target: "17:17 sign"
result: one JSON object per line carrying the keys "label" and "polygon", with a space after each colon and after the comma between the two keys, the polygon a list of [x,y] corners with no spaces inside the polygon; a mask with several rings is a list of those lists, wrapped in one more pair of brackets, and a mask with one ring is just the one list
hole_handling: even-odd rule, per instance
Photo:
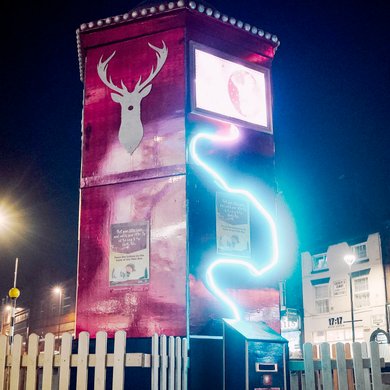
{"label": "17:17 sign", "polygon": [[333,317],[328,319],[328,324],[329,326],[333,326],[342,325],[343,323],[343,317],[341,316],[337,317]]}

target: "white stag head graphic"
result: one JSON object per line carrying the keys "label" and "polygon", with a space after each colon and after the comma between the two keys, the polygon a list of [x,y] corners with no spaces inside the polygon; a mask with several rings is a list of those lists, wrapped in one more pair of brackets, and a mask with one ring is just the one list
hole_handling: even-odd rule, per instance
{"label": "white stag head graphic", "polygon": [[164,65],[168,54],[168,50],[163,40],[161,48],[156,47],[149,43],[147,44],[156,52],[157,62],[156,68],[152,67],[150,74],[144,82],[141,75],[133,90],[130,93],[121,79],[121,87],[116,86],[113,82],[111,77],[107,78],[107,70],[109,61],[113,58],[116,52],[114,51],[107,60],[102,61],[103,55],[100,59],[97,69],[98,74],[103,83],[112,90],[111,97],[113,101],[121,105],[121,122],[118,135],[119,141],[127,151],[131,154],[135,151],[142,139],[144,130],[141,120],[141,102],[143,98],[149,94],[152,88],[151,82],[156,76]]}

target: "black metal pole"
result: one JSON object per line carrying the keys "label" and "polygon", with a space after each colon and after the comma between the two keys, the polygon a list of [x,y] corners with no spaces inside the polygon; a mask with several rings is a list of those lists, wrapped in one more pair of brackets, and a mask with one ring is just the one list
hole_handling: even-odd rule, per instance
{"label": "black metal pole", "polygon": [[58,311],[58,324],[57,331],[58,347],[58,351],[60,351],[61,344],[60,339],[60,333],[61,315],[62,291],[60,288],[59,293]]}
{"label": "black metal pole", "polygon": [[352,341],[355,342],[355,336],[354,313],[353,298],[352,279],[352,272],[349,273],[350,291],[350,297],[351,315],[352,334]]}

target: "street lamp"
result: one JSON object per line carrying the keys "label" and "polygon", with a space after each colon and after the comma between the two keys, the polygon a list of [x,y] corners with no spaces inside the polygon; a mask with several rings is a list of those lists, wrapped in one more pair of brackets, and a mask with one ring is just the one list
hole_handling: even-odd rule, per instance
{"label": "street lamp", "polygon": [[16,286],[17,277],[18,269],[18,258],[16,258],[15,265],[14,278],[14,282],[13,286],[9,291],[8,295],[11,300],[11,317],[9,344],[12,346],[14,338],[15,325],[16,305],[17,298],[20,296],[20,291]]}
{"label": "street lamp", "polygon": [[9,224],[9,220],[8,215],[4,210],[3,208],[0,208],[0,227],[1,229],[5,229],[7,228]]}
{"label": "street lamp", "polygon": [[[19,228],[19,224],[18,222],[19,216],[12,205],[4,201],[0,201],[0,231],[3,233],[7,233],[7,236],[9,233],[13,233]],[[9,237],[6,238],[9,239]]]}
{"label": "street lamp", "polygon": [[53,288],[53,292],[58,295],[59,299],[58,304],[58,318],[57,331],[58,347],[58,351],[60,351],[60,331],[61,315],[61,311],[62,293],[62,288],[59,286],[57,286]]}
{"label": "street lamp", "polygon": [[351,253],[350,254],[346,254],[344,257],[344,261],[346,262],[349,267],[349,279],[350,299],[351,316],[352,334],[352,341],[355,342],[355,327],[354,312],[353,299],[352,278],[352,273],[351,268],[354,263],[356,259],[355,255]]}
{"label": "street lamp", "polygon": [[[21,225],[19,221],[20,213],[16,211],[15,207],[3,200],[0,203],[0,231],[8,234],[4,235],[7,236],[14,234],[20,229],[17,228]],[[9,342],[11,346],[13,344],[15,327],[16,303],[17,299],[20,295],[20,290],[16,286],[18,270],[18,258],[16,258],[15,263],[14,280],[13,287],[9,291],[8,295],[11,300],[11,309],[10,332]],[[0,236],[0,241],[4,240],[2,233]],[[9,240],[9,237],[5,238]]]}

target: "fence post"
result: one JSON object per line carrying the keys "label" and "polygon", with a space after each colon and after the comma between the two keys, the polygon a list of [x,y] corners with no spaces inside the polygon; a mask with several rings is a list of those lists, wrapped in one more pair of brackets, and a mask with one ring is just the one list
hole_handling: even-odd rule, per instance
{"label": "fence post", "polygon": [[175,340],[173,336],[170,336],[168,340],[168,390],[174,390],[175,388]]}
{"label": "fence post", "polygon": [[338,381],[338,389],[343,390],[348,388],[347,374],[346,363],[346,359],[344,347],[344,344],[340,342],[336,344],[336,362]]}
{"label": "fence post", "polygon": [[364,385],[363,364],[361,349],[361,345],[357,342],[353,342],[352,344],[353,358],[354,375],[355,381],[355,389],[358,390],[364,390],[365,386]]}
{"label": "fence post", "polygon": [[54,348],[55,339],[53,333],[49,333],[45,335],[44,353],[43,364],[42,386],[42,390],[52,390],[53,372]]}
{"label": "fence post", "polygon": [[89,333],[84,331],[79,334],[77,370],[76,386],[77,390],[87,390],[88,382],[88,366],[89,344]]}
{"label": "fence post", "polygon": [[126,332],[122,330],[115,332],[114,349],[114,354],[113,377],[113,383],[112,390],[123,390],[124,386],[124,371],[125,361],[126,339]]}
{"label": "fence post", "polygon": [[106,386],[106,366],[107,344],[107,333],[103,331],[99,331],[96,335],[96,360],[95,367],[94,386],[94,390],[105,390]]}
{"label": "fence post", "polygon": [[175,371],[175,390],[181,390],[181,383],[182,365],[181,344],[181,338],[176,336],[175,360],[176,364]]}
{"label": "fence post", "polygon": [[188,369],[189,365],[188,350],[188,342],[187,338],[183,338],[182,343],[182,351],[183,363],[182,386],[182,390],[187,390],[188,386]]}
{"label": "fence post", "polygon": [[331,361],[330,352],[330,347],[328,343],[322,343],[320,346],[321,368],[321,377],[323,386],[323,390],[333,390],[332,377]]}
{"label": "fence post", "polygon": [[303,353],[304,359],[305,379],[306,389],[310,390],[314,390],[316,389],[315,382],[314,367],[313,354],[313,348],[311,343],[306,343],[304,344]]}
{"label": "fence post", "polygon": [[[370,373],[370,369],[368,368],[363,368],[364,380],[365,389],[369,389],[371,388]],[[362,348],[362,358],[368,358],[368,352],[367,343],[365,342],[363,342],[361,346]]]}
{"label": "fence post", "polygon": [[[332,373],[333,383],[333,390],[339,390],[338,387],[338,381],[337,368],[335,368]],[[336,344],[332,344],[331,347],[331,358],[335,360],[336,360]]]}
{"label": "fence post", "polygon": [[382,390],[383,388],[382,382],[381,369],[378,343],[374,342],[373,340],[370,344],[371,366],[371,371],[373,390]]}
{"label": "fence post", "polygon": [[26,390],[35,390],[37,383],[37,364],[38,354],[39,336],[35,334],[31,334],[29,337],[28,342],[27,366],[26,381]]}
{"label": "fence post", "polygon": [[165,335],[161,335],[160,338],[160,390],[166,390],[167,388],[167,370],[168,366],[167,347],[167,336]]}
{"label": "fence post", "polygon": [[19,389],[20,379],[21,358],[22,350],[22,345],[23,337],[20,335],[15,335],[14,338],[13,343],[11,347],[11,353],[12,357],[11,362],[10,387],[10,389]]}
{"label": "fence post", "polygon": [[70,367],[71,363],[72,345],[72,335],[69,333],[63,333],[61,337],[61,346],[60,350],[61,354],[60,356],[59,377],[59,390],[68,390],[70,383]]}
{"label": "fence post", "polygon": [[158,349],[159,345],[159,336],[155,333],[152,338],[152,347],[151,368],[151,386],[152,390],[158,390],[158,379],[159,359],[159,353]]}

